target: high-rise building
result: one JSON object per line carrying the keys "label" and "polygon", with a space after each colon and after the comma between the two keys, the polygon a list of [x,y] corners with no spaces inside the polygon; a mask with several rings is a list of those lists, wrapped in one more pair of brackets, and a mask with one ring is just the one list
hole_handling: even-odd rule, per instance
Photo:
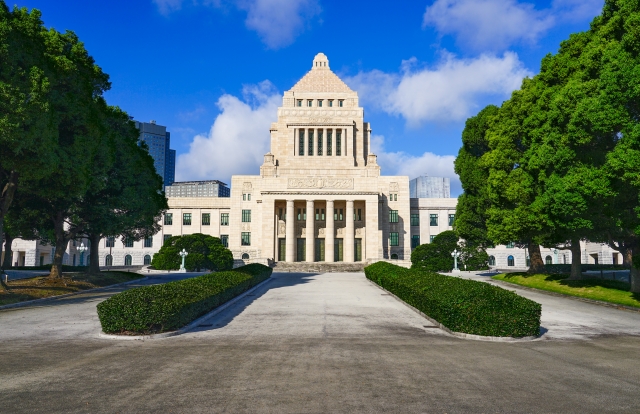
{"label": "high-rise building", "polygon": [[209,180],[205,181],[174,182],[172,185],[165,187],[165,193],[167,197],[230,197],[230,188],[223,182],[216,180]]}
{"label": "high-rise building", "polygon": [[424,175],[426,176],[420,176],[414,179],[410,180],[409,184],[410,194],[410,198],[450,198],[450,179],[445,177],[431,177]]}
{"label": "high-rise building", "polygon": [[157,125],[153,119],[148,123],[135,121],[136,126],[140,131],[140,136],[139,141],[147,144],[150,153],[154,160],[154,165],[158,174],[162,177],[164,186],[171,185],[175,180],[175,150],[170,149],[170,132],[167,132],[165,126]]}

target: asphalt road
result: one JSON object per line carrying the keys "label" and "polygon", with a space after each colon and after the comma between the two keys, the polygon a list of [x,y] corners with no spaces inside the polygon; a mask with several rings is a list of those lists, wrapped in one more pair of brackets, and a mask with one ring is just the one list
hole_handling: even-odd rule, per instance
{"label": "asphalt road", "polygon": [[515,343],[478,342],[451,337],[367,281],[361,273],[344,274],[276,274],[268,284],[189,333],[178,337],[147,341],[122,341],[97,338],[99,327],[94,306],[113,292],[81,295],[35,307],[0,311],[0,348],[4,353],[0,367],[0,412],[257,412],[282,413],[367,412],[537,412],[640,412],[640,314],[544,295],[542,325],[548,330],[538,341]]}

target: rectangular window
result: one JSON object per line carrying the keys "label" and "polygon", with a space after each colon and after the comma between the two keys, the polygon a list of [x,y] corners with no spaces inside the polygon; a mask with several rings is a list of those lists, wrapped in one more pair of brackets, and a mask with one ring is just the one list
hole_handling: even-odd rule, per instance
{"label": "rectangular window", "polygon": [[436,236],[437,235],[431,235],[430,238],[430,243],[433,243],[433,241]]}
{"label": "rectangular window", "polygon": [[229,213],[221,213],[220,218],[221,226],[228,226],[229,224]]}
{"label": "rectangular window", "polygon": [[302,107],[302,100],[297,100],[297,105],[298,107]]}
{"label": "rectangular window", "polygon": [[390,210],[389,213],[389,222],[392,223],[398,223],[399,219],[398,214],[398,210]]}
{"label": "rectangular window", "polygon": [[279,208],[278,215],[278,219],[280,220],[284,220],[283,215],[283,209],[281,208]]}
{"label": "rectangular window", "polygon": [[420,244],[420,236],[418,235],[412,235],[411,242],[411,247],[414,248],[418,247]]}
{"label": "rectangular window", "polygon": [[298,209],[297,214],[297,220],[300,221],[302,220],[302,209]]}
{"label": "rectangular window", "polygon": [[332,155],[332,130],[327,130],[327,155],[330,156]]}
{"label": "rectangular window", "polygon": [[325,210],[323,209],[321,209],[321,220],[324,221],[325,219]]}
{"label": "rectangular window", "polygon": [[249,232],[242,232],[241,235],[241,245],[244,246],[250,246],[251,244],[251,233]]}
{"label": "rectangular window", "polygon": [[337,130],[336,133],[336,156],[341,156],[341,130]]}
{"label": "rectangular window", "polygon": [[438,226],[438,214],[430,214],[430,226]]}
{"label": "rectangular window", "polygon": [[164,225],[172,225],[172,213],[165,213],[164,218]]}
{"label": "rectangular window", "polygon": [[394,194],[394,201],[395,201],[399,200],[397,199],[398,195],[396,194]]}
{"label": "rectangular window", "polygon": [[242,222],[251,222],[251,210],[242,210]]}
{"label": "rectangular window", "polygon": [[337,221],[343,221],[343,209],[335,209],[334,212],[334,220]]}
{"label": "rectangular window", "polygon": [[338,105],[339,107],[343,107],[344,105],[344,100],[338,100]]}
{"label": "rectangular window", "polygon": [[419,226],[419,214],[411,214],[410,217],[410,225],[413,226]]}
{"label": "rectangular window", "polygon": [[323,132],[322,130],[318,130],[318,134],[317,145],[318,146],[317,153],[318,156],[322,156],[323,154]]}
{"label": "rectangular window", "polygon": [[228,240],[229,236],[227,235],[221,235],[220,238],[221,242],[224,247],[228,247]]}
{"label": "rectangular window", "polygon": [[147,248],[153,247],[153,237],[151,236],[144,238],[144,247]]}
{"label": "rectangular window", "polygon": [[243,201],[246,201],[246,194],[243,194]]}
{"label": "rectangular window", "polygon": [[399,244],[399,233],[397,232],[391,232],[390,235],[390,245],[393,246],[398,246]]}
{"label": "rectangular window", "polygon": [[206,225],[206,226],[210,225],[210,213],[203,213],[202,216],[202,225]]}
{"label": "rectangular window", "polygon": [[167,242],[167,240],[171,238],[173,236],[170,234],[165,234],[163,237],[163,244]]}
{"label": "rectangular window", "polygon": [[116,237],[110,236],[106,238],[105,243],[105,247],[114,247],[115,245],[115,238]]}
{"label": "rectangular window", "polygon": [[362,209],[357,209],[356,214],[355,221],[362,221]]}
{"label": "rectangular window", "polygon": [[191,221],[192,215],[191,213],[183,213],[183,225],[191,225]]}
{"label": "rectangular window", "polygon": [[312,107],[312,103],[313,101],[312,100],[308,100],[308,107]]}
{"label": "rectangular window", "polygon": [[318,107],[322,107],[323,105],[323,100],[319,99],[318,102]]}
{"label": "rectangular window", "polygon": [[134,247],[134,240],[131,238],[126,238],[123,240],[124,246],[125,247],[130,248]]}
{"label": "rectangular window", "polygon": [[333,107],[333,100],[328,100],[328,105],[329,107]]}
{"label": "rectangular window", "polygon": [[453,226],[455,218],[455,214],[449,214],[448,217],[448,224],[449,226]]}
{"label": "rectangular window", "polygon": [[305,131],[303,130],[299,130],[299,154],[300,156],[304,156],[304,152],[305,136]]}
{"label": "rectangular window", "polygon": [[309,130],[308,133],[308,154],[309,156],[313,156],[313,143],[314,139],[313,134],[314,136],[313,130]]}
{"label": "rectangular window", "polygon": [[515,248],[515,244],[514,242],[510,242],[506,244],[506,248]]}
{"label": "rectangular window", "polygon": [[316,209],[315,212],[315,220],[318,221],[320,220],[320,209]]}

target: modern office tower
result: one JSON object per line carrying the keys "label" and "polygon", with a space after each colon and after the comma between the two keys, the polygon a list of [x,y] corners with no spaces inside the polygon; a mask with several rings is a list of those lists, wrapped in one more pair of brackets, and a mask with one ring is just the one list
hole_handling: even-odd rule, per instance
{"label": "modern office tower", "polygon": [[140,142],[145,142],[149,148],[149,152],[154,160],[154,165],[158,174],[162,177],[164,186],[171,185],[175,180],[175,150],[170,149],[170,133],[166,131],[166,126],[156,125],[156,121],[152,120],[148,123],[135,121],[136,126],[140,131]]}
{"label": "modern office tower", "polygon": [[445,177],[437,177],[421,176],[409,181],[410,198],[451,198],[450,191],[450,179]]}
{"label": "modern office tower", "polygon": [[165,193],[167,197],[230,197],[230,189],[226,184],[217,180],[210,180],[206,181],[175,182],[165,188]]}

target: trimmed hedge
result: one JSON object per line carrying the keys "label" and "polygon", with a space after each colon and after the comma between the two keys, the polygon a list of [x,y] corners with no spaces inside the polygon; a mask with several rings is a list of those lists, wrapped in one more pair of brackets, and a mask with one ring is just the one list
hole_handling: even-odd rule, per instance
{"label": "trimmed hedge", "polygon": [[146,286],[125,291],[115,295],[97,305],[98,316],[104,333],[117,333],[150,334],[177,330],[270,277],[272,268],[259,264],[252,264],[230,271],[213,273],[189,279],[158,285]]}
{"label": "trimmed hedge", "polygon": [[541,305],[507,290],[481,282],[463,279],[415,269],[408,269],[385,262],[378,262],[365,268],[366,277],[397,296],[404,301],[445,326],[452,331],[485,336],[514,337],[537,336],[540,330]]}

